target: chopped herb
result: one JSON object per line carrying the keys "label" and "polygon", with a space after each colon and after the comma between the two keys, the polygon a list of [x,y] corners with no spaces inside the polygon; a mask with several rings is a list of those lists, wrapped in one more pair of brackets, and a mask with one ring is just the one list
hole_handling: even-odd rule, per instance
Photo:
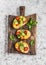
{"label": "chopped herb", "polygon": [[10,35],[10,40],[13,40],[11,41],[15,40],[15,39],[14,35]]}
{"label": "chopped herb", "polygon": [[34,46],[35,41],[33,40],[31,40],[30,43],[31,46]]}
{"label": "chopped herb", "polygon": [[21,42],[19,45],[20,46],[24,46]]}
{"label": "chopped herb", "polygon": [[32,19],[30,19],[30,20],[27,24],[28,28],[31,29],[33,29],[31,28],[37,24],[37,22]]}

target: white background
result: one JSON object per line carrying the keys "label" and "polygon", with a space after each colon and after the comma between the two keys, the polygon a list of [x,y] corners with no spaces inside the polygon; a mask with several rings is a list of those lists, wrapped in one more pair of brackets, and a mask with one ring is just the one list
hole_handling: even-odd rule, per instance
{"label": "white background", "polygon": [[[46,0],[0,0],[0,65],[46,65]],[[5,41],[6,43],[5,39],[6,29],[6,24],[4,23],[8,22],[6,20],[6,15],[10,15],[9,14],[13,15],[17,15],[18,10],[16,10],[20,7],[18,6],[23,6],[21,5],[25,6],[26,10],[25,15],[27,15],[35,13],[37,14],[37,22],[38,20],[37,29],[37,37],[36,50],[37,54],[33,56],[34,55],[26,56],[28,55],[24,55],[20,54],[22,55],[18,54],[9,54],[5,53]]]}

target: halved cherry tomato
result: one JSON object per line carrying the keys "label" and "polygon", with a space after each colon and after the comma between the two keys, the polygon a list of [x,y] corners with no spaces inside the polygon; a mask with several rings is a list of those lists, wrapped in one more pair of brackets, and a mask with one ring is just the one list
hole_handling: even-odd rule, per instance
{"label": "halved cherry tomato", "polygon": [[25,46],[24,51],[27,51],[28,49],[28,47],[26,47]]}
{"label": "halved cherry tomato", "polygon": [[25,29],[24,33],[27,34],[27,31]]}
{"label": "halved cherry tomato", "polygon": [[21,32],[16,32],[16,35],[19,35],[20,33]]}
{"label": "halved cherry tomato", "polygon": [[19,20],[20,19],[19,16],[16,16],[16,20]]}

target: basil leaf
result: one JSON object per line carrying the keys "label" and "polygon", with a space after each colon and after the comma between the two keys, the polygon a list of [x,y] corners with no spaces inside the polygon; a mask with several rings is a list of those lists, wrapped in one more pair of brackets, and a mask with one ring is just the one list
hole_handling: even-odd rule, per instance
{"label": "basil leaf", "polygon": [[31,26],[31,25],[29,25],[29,29],[33,28]]}
{"label": "basil leaf", "polygon": [[15,40],[15,39],[14,35],[10,35],[10,40],[13,40],[11,41]]}
{"label": "basil leaf", "polygon": [[35,44],[34,40],[31,40],[30,43],[31,46],[34,46],[34,42]]}
{"label": "basil leaf", "polygon": [[32,20],[31,18],[30,22],[31,26],[33,24]]}
{"label": "basil leaf", "polygon": [[28,28],[31,29],[33,29],[31,28],[37,24],[37,22],[32,19],[31,18],[27,24]]}
{"label": "basil leaf", "polygon": [[31,24],[28,22],[27,25],[28,26]]}
{"label": "basil leaf", "polygon": [[37,23],[38,22],[33,22],[34,27]]}

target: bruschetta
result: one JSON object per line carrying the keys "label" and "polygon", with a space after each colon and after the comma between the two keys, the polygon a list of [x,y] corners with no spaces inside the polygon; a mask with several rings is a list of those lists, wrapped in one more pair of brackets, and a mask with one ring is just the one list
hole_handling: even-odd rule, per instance
{"label": "bruschetta", "polygon": [[13,21],[13,28],[18,29],[27,23],[27,21],[26,17],[22,16],[16,16],[14,20]]}
{"label": "bruschetta", "polygon": [[31,32],[27,30],[17,30],[16,34],[18,38],[23,39],[27,39],[31,36]]}
{"label": "bruschetta", "polygon": [[24,53],[28,53],[29,51],[29,47],[28,43],[21,41],[20,42],[16,42],[15,45],[15,49],[20,52]]}

